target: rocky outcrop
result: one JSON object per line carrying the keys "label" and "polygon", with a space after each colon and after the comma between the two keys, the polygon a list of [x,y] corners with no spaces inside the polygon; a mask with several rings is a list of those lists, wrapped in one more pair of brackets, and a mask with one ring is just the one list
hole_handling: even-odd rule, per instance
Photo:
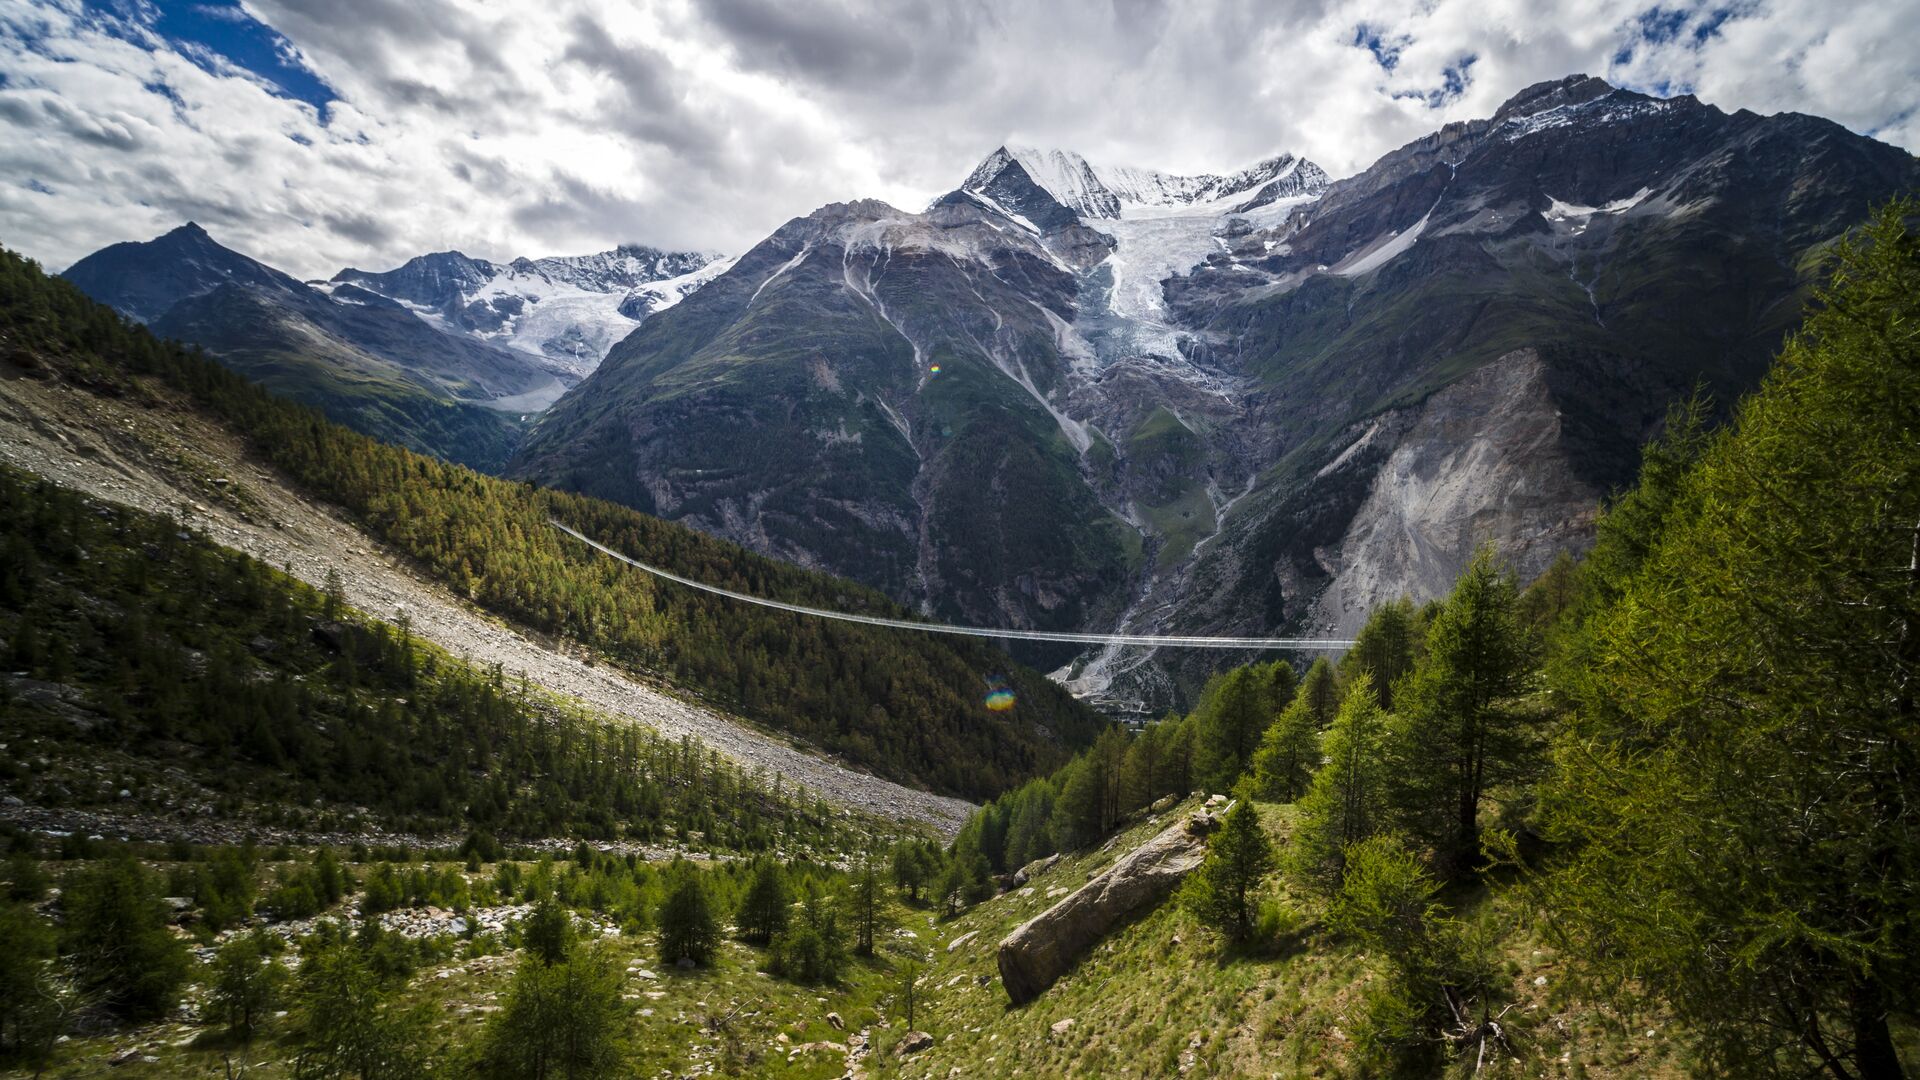
{"label": "rocky outcrop", "polygon": [[1205,837],[1219,824],[1216,816],[1201,810],[1171,826],[1047,910],[1019,926],[999,944],[998,962],[1003,984],[1014,1004],[1023,1004],[1046,990],[1084,953],[1127,918],[1165,899],[1188,873],[1199,866],[1206,852]]}
{"label": "rocky outcrop", "polygon": [[1601,495],[1579,477],[1563,443],[1560,411],[1549,390],[1544,365],[1535,349],[1513,351],[1431,397],[1374,477],[1370,491],[1337,547],[1337,574],[1318,602],[1315,622],[1345,636],[1358,631],[1374,607],[1405,595],[1422,601],[1445,595],[1480,543],[1492,542],[1499,558],[1525,581],[1543,571],[1559,551],[1584,547],[1590,538]]}
{"label": "rocky outcrop", "polygon": [[1012,883],[1014,887],[1019,887],[1027,884],[1034,878],[1052,868],[1061,859],[1058,852],[1040,859],[1033,860],[1020,868],[1013,876]]}

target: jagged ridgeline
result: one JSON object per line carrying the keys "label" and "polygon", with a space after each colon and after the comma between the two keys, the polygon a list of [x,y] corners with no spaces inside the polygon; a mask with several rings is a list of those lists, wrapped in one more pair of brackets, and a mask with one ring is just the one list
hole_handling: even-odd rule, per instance
{"label": "jagged ridgeline", "polygon": [[[204,803],[218,816],[330,833],[374,825],[425,836],[470,830],[515,840],[554,837],[683,841],[694,834],[719,851],[838,844],[839,817],[802,792],[753,777],[690,740],[677,741],[551,700],[500,671],[457,660],[399,626],[368,620],[331,596],[251,558],[184,531],[172,518],[105,504],[0,465],[0,655],[16,677],[0,680],[0,715],[21,756],[58,759],[31,772],[34,805],[180,814]],[[108,763],[115,781],[101,788],[88,766]]]}
{"label": "jagged ridgeline", "polygon": [[[1094,737],[1105,721],[1049,680],[988,646],[837,624],[766,611],[656,582],[555,533],[546,522],[558,517],[604,542],[689,577],[795,603],[853,611],[902,614],[879,593],[753,555],[734,545],[601,501],[498,480],[354,433],[261,389],[196,353],[156,338],[9,251],[0,261],[0,351],[14,367],[51,372],[107,394],[141,394],[143,378],[185,392],[311,495],[342,507],[370,532],[473,601],[530,628],[574,639],[623,664],[666,677],[741,715],[853,760],[891,778],[965,796],[986,796],[1055,765]],[[1014,690],[1020,705],[1009,713],[986,710],[982,697],[995,686]]]}

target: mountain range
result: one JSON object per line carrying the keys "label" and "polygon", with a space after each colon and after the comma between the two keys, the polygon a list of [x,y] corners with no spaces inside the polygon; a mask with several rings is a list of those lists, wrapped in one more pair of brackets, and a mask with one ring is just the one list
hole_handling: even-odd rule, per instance
{"label": "mountain range", "polygon": [[[1526,88],[1487,119],[1451,124],[1334,183],[1315,165],[1283,154],[1230,177],[1182,177],[1095,165],[1070,152],[1001,148],[923,213],[866,201],[833,205],[787,223],[693,297],[620,342],[594,374],[536,422],[509,465],[509,474],[617,499],[793,561],[861,579],[933,615],[986,624],[1248,634],[1291,628],[1351,633],[1380,600],[1442,593],[1477,545],[1488,541],[1526,578],[1587,541],[1602,497],[1631,479],[1639,450],[1674,403],[1697,390],[1724,404],[1753,385],[1809,294],[1824,252],[1874,205],[1920,181],[1915,157],[1813,116],[1722,111],[1688,96],[1656,98],[1577,76]],[[1158,708],[1186,699],[1217,658],[1109,651],[1062,661],[1061,678],[1112,707]]]}
{"label": "mountain range", "polygon": [[[833,204],[791,221],[733,260],[626,246],[596,257],[490,262],[447,251],[306,286],[241,257],[219,260],[192,226],[147,245],[116,245],[67,272],[96,297],[288,390],[373,433],[544,485],[610,498],[795,563],[860,580],[932,617],[984,625],[1256,634],[1293,629],[1348,635],[1381,600],[1443,593],[1476,546],[1487,542],[1526,579],[1587,543],[1602,499],[1632,479],[1640,447],[1690,394],[1725,405],[1753,386],[1821,274],[1823,254],[1877,203],[1920,183],[1914,156],[1814,116],[1723,111],[1689,96],[1656,98],[1577,75],[1524,89],[1488,118],[1450,124],[1340,181],[1301,157],[1281,153],[1232,174],[1187,176],[1094,163],[1071,151],[998,147],[952,190],[916,213],[871,200]],[[1153,711],[1186,702],[1221,657],[1113,649],[1021,653],[1108,709]],[[338,405],[339,381],[364,371],[500,423],[498,432],[432,434]]]}
{"label": "mountain range", "polygon": [[328,281],[304,282],[219,244],[202,227],[190,222],[152,241],[115,244],[74,263],[63,275],[93,297],[166,336],[197,344],[249,377],[379,438],[483,469],[499,469],[518,440],[525,417],[544,408],[591,370],[612,344],[651,313],[671,306],[723,265],[708,255],[625,246],[598,255],[491,263],[451,251],[422,256],[384,274],[345,269]]}

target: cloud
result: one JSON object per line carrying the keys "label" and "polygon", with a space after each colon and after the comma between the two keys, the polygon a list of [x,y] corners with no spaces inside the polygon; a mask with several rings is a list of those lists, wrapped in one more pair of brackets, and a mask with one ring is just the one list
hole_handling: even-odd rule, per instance
{"label": "cloud", "polygon": [[108,242],[155,235],[193,217],[224,242],[302,276],[324,276],[345,265],[385,268],[423,251],[457,248],[493,259],[601,250],[624,241],[735,252],[824,202],[871,196],[914,208],[952,185],[1002,141],[1076,148],[1095,160],[1187,171],[1227,170],[1279,151],[1301,152],[1341,176],[1449,121],[1487,115],[1524,85],[1581,71],[1652,92],[1693,93],[1726,109],[1810,111],[1910,149],[1920,146],[1920,51],[1910,47],[1920,0],[1854,6],[1807,0],[1299,0],[650,0],[554,0],[505,6],[476,0],[247,0],[198,12],[273,44],[266,56],[222,51],[216,33],[182,41],[147,2],[102,8],[71,0],[0,0],[0,240],[58,267]]}

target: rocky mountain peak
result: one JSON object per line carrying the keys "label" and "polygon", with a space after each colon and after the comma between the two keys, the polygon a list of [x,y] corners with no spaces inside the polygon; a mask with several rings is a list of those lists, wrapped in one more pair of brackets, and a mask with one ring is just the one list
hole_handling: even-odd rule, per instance
{"label": "rocky mountain peak", "polygon": [[1079,220],[1116,220],[1141,211],[1150,214],[1170,208],[1220,203],[1239,198],[1249,207],[1265,205],[1281,197],[1317,194],[1327,188],[1328,176],[1316,165],[1288,153],[1277,154],[1231,174],[1182,175],[1135,167],[1094,165],[1075,151],[1004,145],[989,153],[961,185],[961,190],[1024,217],[1043,230],[1060,227],[1062,209]]}
{"label": "rocky mountain peak", "polygon": [[1574,74],[1561,79],[1545,81],[1528,86],[1511,97],[1496,110],[1491,122],[1497,125],[1505,120],[1537,114],[1560,106],[1584,104],[1615,92],[1616,88],[1602,79],[1584,74]]}

